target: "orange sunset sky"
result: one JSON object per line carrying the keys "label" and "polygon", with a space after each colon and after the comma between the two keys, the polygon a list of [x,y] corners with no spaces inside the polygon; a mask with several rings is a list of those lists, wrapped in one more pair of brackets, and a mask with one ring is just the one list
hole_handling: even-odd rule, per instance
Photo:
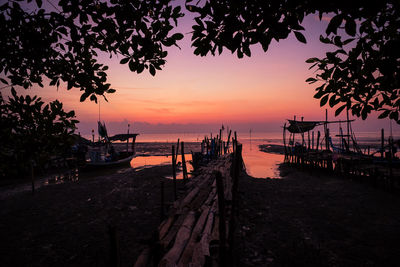
{"label": "orange sunset sky", "polygon": [[[319,21],[318,17],[313,15],[305,18],[303,25],[306,29],[304,33],[307,39],[307,44],[299,43],[292,34],[285,40],[279,42],[273,41],[265,54],[258,45],[252,46],[252,56],[239,59],[226,50],[219,56],[198,57],[193,54],[193,49],[190,45],[191,19],[188,15],[179,21],[177,31],[184,33],[185,38],[178,43],[182,49],[174,47],[168,49],[167,62],[162,71],[158,71],[154,78],[146,71],[140,74],[130,72],[128,66],[119,64],[120,58],[104,56],[99,60],[110,67],[108,71],[108,81],[117,92],[106,96],[110,102],[100,101],[101,120],[109,124],[120,122],[124,124],[130,123],[134,125],[143,122],[153,124],[192,124],[187,127],[188,132],[194,124],[209,125],[219,125],[224,124],[263,131],[280,131],[279,125],[283,125],[285,119],[304,116],[304,120],[325,120],[325,107],[320,109],[319,100],[313,98],[315,85],[308,85],[304,80],[314,75],[305,60],[311,57],[322,57],[330,47],[319,42],[319,35],[325,31],[327,20]],[[63,84],[58,90],[54,87],[36,88],[26,91],[19,89],[20,93],[38,94],[48,101],[58,99],[63,102],[67,110],[74,109],[80,122],[79,129],[84,134],[88,134],[91,128],[96,128],[99,111],[98,105],[88,100],[82,103],[78,101],[81,93],[77,87],[68,92]],[[381,127],[389,129],[389,120],[376,120],[377,115],[373,113],[367,121],[358,120],[355,125],[360,131],[378,131]],[[394,133],[400,132],[400,126],[392,122]],[[329,119],[333,119],[334,111],[329,110]],[[2,90],[5,95],[9,94],[8,90]]]}

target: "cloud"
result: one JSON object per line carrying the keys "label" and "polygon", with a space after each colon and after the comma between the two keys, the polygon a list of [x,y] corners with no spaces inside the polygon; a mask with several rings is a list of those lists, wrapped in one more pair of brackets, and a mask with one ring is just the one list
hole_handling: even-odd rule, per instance
{"label": "cloud", "polygon": [[149,108],[151,107],[145,109],[151,111],[158,113],[172,113],[173,110],[169,108]]}

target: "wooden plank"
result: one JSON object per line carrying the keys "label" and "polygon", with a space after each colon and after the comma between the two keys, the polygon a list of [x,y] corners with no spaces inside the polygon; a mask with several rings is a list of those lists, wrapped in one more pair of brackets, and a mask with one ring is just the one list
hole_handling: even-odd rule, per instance
{"label": "wooden plank", "polygon": [[192,233],[189,241],[178,263],[178,266],[188,266],[190,261],[191,261],[193,252],[195,247],[198,242],[199,238],[201,235],[205,225],[211,207],[205,207],[202,211],[200,216],[198,220],[197,221]]}
{"label": "wooden plank", "polygon": [[192,229],[196,220],[195,212],[191,211],[185,218],[185,219],[182,225],[176,235],[175,241],[173,246],[164,256],[161,260],[159,264],[159,266],[163,267],[164,266],[175,266],[179,259],[191,235]]}

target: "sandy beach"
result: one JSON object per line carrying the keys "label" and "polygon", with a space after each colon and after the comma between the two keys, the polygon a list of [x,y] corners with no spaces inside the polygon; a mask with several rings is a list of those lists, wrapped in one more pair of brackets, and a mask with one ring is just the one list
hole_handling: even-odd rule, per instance
{"label": "sandy beach", "polygon": [[[393,266],[400,252],[400,220],[400,200],[398,196],[370,186],[322,172],[311,173],[282,165],[280,169],[282,179],[256,179],[244,173],[240,176],[239,189],[240,195],[239,226],[236,232],[236,266]],[[109,226],[115,227],[118,234],[121,266],[132,266],[139,254],[146,245],[152,242],[153,234],[160,222],[160,194],[161,180],[165,185],[165,201],[170,204],[173,200],[172,180],[163,177],[171,175],[171,166],[163,165],[138,170],[125,168],[109,173],[92,175],[75,182],[69,182],[40,187],[33,197],[28,191],[6,197],[0,203],[0,234],[4,238],[0,248],[3,266],[107,266],[110,259],[110,245]],[[171,144],[161,146],[166,149],[159,149],[156,144],[148,144],[149,150],[143,149],[142,153],[149,155],[166,153]],[[183,187],[179,180],[178,189]],[[186,193],[180,189],[181,196]]]}

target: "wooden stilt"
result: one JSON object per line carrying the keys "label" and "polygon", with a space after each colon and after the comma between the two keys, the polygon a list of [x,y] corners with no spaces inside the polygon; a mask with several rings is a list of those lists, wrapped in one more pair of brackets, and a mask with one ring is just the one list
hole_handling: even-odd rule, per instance
{"label": "wooden stilt", "polygon": [[217,186],[218,198],[218,203],[219,225],[219,266],[223,266],[222,267],[226,266],[226,226],[225,207],[225,203],[224,188],[223,183],[222,176],[221,172],[215,172]]}
{"label": "wooden stilt", "polygon": [[174,200],[178,199],[177,198],[177,194],[176,181],[176,166],[175,151],[175,147],[176,146],[172,145],[172,164],[173,178],[174,194]]}
{"label": "wooden stilt", "polygon": [[183,179],[186,181],[188,178],[187,168],[186,163],[184,151],[184,143],[182,140],[181,145],[181,149],[182,163]]}

